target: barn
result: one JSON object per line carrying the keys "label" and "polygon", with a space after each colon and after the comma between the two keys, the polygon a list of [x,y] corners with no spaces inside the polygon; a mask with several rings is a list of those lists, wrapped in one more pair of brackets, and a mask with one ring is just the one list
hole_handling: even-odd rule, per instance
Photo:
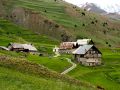
{"label": "barn", "polygon": [[12,51],[24,52],[35,53],[37,52],[37,50],[34,46],[30,44],[25,44],[15,43],[11,43],[8,45],[8,49]]}

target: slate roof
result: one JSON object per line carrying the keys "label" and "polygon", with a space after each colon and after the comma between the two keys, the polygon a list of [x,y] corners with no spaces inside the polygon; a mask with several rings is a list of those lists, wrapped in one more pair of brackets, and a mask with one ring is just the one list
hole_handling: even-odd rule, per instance
{"label": "slate roof", "polygon": [[86,53],[87,51],[93,47],[93,45],[82,45],[84,46],[80,46],[80,47],[71,53],[76,54],[82,54],[82,55]]}

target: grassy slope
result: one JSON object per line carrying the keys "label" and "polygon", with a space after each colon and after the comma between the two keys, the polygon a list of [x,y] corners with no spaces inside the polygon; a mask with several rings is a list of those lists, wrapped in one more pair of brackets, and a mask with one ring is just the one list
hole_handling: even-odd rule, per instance
{"label": "grassy slope", "polygon": [[26,58],[31,61],[45,66],[48,67],[48,68],[58,72],[63,72],[63,71],[71,66],[71,64],[67,62],[67,60],[63,57],[62,56],[58,57],[41,57],[33,55],[30,55]]}
{"label": "grassy slope", "polygon": [[[56,2],[53,0],[16,0],[15,2],[15,6],[17,6],[32,9],[30,10],[36,11],[41,13],[41,15],[45,16],[49,19],[54,21],[65,28],[71,33],[76,37],[79,38],[91,38],[98,44],[96,45],[100,45],[109,46],[105,44],[107,42],[113,46],[118,46],[120,42],[120,34],[119,30],[120,26],[120,22],[118,21],[110,20],[104,17],[82,10],[77,7],[72,7],[74,6],[67,3],[63,2],[59,0]],[[8,7],[12,7],[10,6],[14,4],[13,3],[6,6]],[[107,22],[107,25],[103,25],[103,24]],[[81,14],[84,13],[85,13],[85,16]],[[6,2],[9,3],[11,2],[9,1],[8,1]],[[94,24],[90,24],[93,22],[94,22]],[[11,1],[12,3],[14,1],[12,0]],[[84,24],[85,26],[82,25]],[[76,24],[76,28],[75,26]]]}
{"label": "grassy slope", "polygon": [[71,85],[68,83],[63,82],[59,80],[47,79],[37,77],[34,75],[32,75],[21,73],[17,71],[12,70],[7,68],[0,67],[0,85],[1,83],[0,88],[3,90],[14,90],[12,89],[17,90],[74,90],[72,89],[77,90],[83,89],[81,90],[87,90],[86,88],[73,85]]}
{"label": "grassy slope", "polygon": [[2,19],[0,19],[0,42],[1,40],[0,45],[8,46],[7,45],[11,42],[26,43],[33,43],[39,50],[39,51],[43,52],[47,52],[51,53],[52,51],[52,47],[53,49],[54,45],[58,44],[59,41],[56,40],[52,38],[46,36],[40,35],[38,35],[33,32],[26,29],[24,29],[13,24],[12,23]]}
{"label": "grassy slope", "polygon": [[[55,45],[58,44],[59,41],[56,40],[52,38],[46,36],[38,35],[31,31],[24,29],[13,24],[12,23],[2,19],[0,19],[0,46],[7,46],[10,42],[27,43],[31,43],[36,46],[38,50],[42,53],[42,52],[46,54],[49,53],[47,54],[52,54],[52,50]],[[61,61],[62,57],[57,58],[53,58],[53,56],[49,56],[51,55],[45,57],[41,57],[33,55],[33,56],[28,55],[27,59],[33,62],[37,62],[35,63],[41,64],[53,70],[60,72],[64,71],[66,68],[70,67],[71,63],[70,65],[65,59]],[[2,53],[9,56],[18,57],[22,57],[26,58],[23,52],[23,55],[22,53],[10,52],[4,51],[0,51]]]}
{"label": "grassy slope", "polygon": [[100,50],[103,52],[103,61],[104,65],[97,67],[89,68],[91,67],[86,67],[79,65],[78,65],[76,69],[69,73],[69,75],[70,75],[78,79],[87,81],[99,86],[103,86],[106,90],[119,90],[120,86],[120,72],[119,74],[120,70],[120,49],[112,49],[114,50],[108,49],[104,49]]}
{"label": "grassy slope", "polygon": [[[65,8],[63,8],[64,4],[61,4],[51,3],[51,0],[50,0],[49,4],[45,4],[49,2],[47,1],[49,0],[43,1],[40,3],[35,3],[40,1],[33,0],[35,1],[29,0],[29,2],[25,2],[28,0],[21,0],[21,2],[22,3],[18,2],[19,0],[16,2],[20,5],[24,7],[30,8],[36,11],[40,11],[42,14],[51,19],[52,19],[64,27],[69,29],[70,32],[73,32],[73,34],[77,35],[81,37],[85,37],[87,36],[91,38],[97,42],[97,43],[105,45],[105,41],[109,41],[111,45],[112,44],[119,44],[120,40],[119,39],[120,36],[119,31],[119,22],[115,21],[113,21],[113,24],[109,22],[106,18],[100,18],[100,16],[86,12],[86,16],[85,17],[81,16],[81,12],[83,12],[83,10],[81,11],[77,10],[79,11],[79,15],[77,12],[77,15],[74,15],[74,13],[69,12],[70,7],[73,7],[70,5],[66,14]],[[111,52],[111,50],[105,49],[103,51],[103,57],[105,65],[101,66],[102,67],[92,68],[84,67],[79,65],[76,69],[71,72],[70,75],[78,79],[87,81],[92,83],[98,85],[102,86],[109,90],[113,90],[115,89],[117,90],[119,87],[119,80],[120,78],[119,67],[120,54]],[[50,52],[51,54],[52,47],[56,44],[58,44],[58,41],[51,39],[47,38],[49,37],[38,35],[32,35],[35,33],[26,30],[10,23],[10,22],[4,20],[0,20],[0,42],[1,40],[0,45],[6,45],[10,42],[31,42],[35,45],[42,51]],[[94,17],[99,21],[97,25],[94,25],[96,26],[90,24],[91,20],[95,20]],[[102,23],[107,21],[109,24],[109,26],[103,27],[102,28]],[[35,62],[43,64],[46,64],[46,66],[47,66],[48,62],[47,64],[45,63],[50,61],[47,61],[43,62],[44,60],[41,60],[42,62],[36,61]],[[46,9],[48,13],[46,13],[44,12],[46,5],[50,5],[51,9],[47,8]],[[107,30],[107,35],[105,35],[103,34],[103,30]],[[83,27],[82,25],[84,23],[88,26]],[[78,27],[74,28],[74,26],[76,23]],[[49,66],[52,68],[50,69],[54,69],[51,65],[48,65]],[[12,54],[16,56],[16,53]],[[94,34],[96,36],[93,36],[93,32]],[[75,32],[72,31],[75,29]],[[33,60],[31,57],[30,60]],[[109,27],[110,31],[108,29]],[[59,69],[58,67],[57,71]],[[41,6],[42,4],[42,8]],[[64,9],[64,13],[63,11]],[[79,20],[78,18],[79,16]],[[94,29],[94,33],[93,31]],[[101,38],[102,36],[102,40]]]}
{"label": "grassy slope", "polygon": [[72,89],[77,90],[93,90],[96,88],[94,88],[89,84],[82,82],[80,82],[67,76],[61,75],[46,68],[40,65],[35,64],[27,61],[23,59],[10,57],[6,57],[2,55],[0,55],[0,84],[1,82],[0,88],[3,90],[10,89],[19,90],[30,90],[28,89],[35,90],[44,90],[42,89],[51,90],[74,90]]}

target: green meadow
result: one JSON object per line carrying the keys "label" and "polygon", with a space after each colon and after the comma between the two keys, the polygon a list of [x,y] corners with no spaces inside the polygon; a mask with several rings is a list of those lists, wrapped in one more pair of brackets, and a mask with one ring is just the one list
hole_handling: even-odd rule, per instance
{"label": "green meadow", "polygon": [[[53,30],[51,37],[49,34],[49,29],[43,36],[44,28],[37,29],[42,33],[35,32],[37,30],[30,30],[24,27],[20,27],[20,25],[13,24],[12,19],[11,21],[0,18],[0,46],[5,46],[7,47],[10,42],[23,43],[30,43],[34,45],[43,56],[26,54],[26,53],[15,52],[0,50],[0,89],[3,90],[94,90],[95,88],[87,86],[92,85],[98,87],[102,87],[106,90],[119,90],[120,86],[120,48],[118,48],[120,43],[120,22],[103,17],[94,13],[88,12],[77,7],[67,3],[60,0],[54,1],[56,0],[0,0],[0,5],[2,2],[4,6],[2,8],[0,7],[0,10],[5,9],[8,16],[10,17],[10,12],[18,7],[20,7],[40,14],[40,16],[49,22],[54,25],[57,25],[57,27],[60,27],[60,31],[64,29],[66,33],[70,34],[74,40],[80,38],[92,38],[95,43],[98,47],[102,53],[102,62],[103,62],[101,66],[93,67],[87,67],[77,64],[77,67],[65,76],[61,76],[60,72],[62,72],[71,66],[71,64],[67,62],[66,58],[71,58],[71,55],[62,55],[58,57],[54,57],[53,48],[61,42],[58,37],[59,33],[55,28],[55,33]],[[47,24],[45,26],[48,30],[50,26]],[[36,24],[35,22],[35,27],[38,28]],[[30,18],[34,20],[34,17]],[[8,63],[6,59],[6,58],[8,58]],[[22,59],[24,61],[18,61]],[[83,83],[78,83],[80,82],[85,82]],[[42,25],[41,23],[38,24]],[[56,27],[51,27],[54,28]]]}
{"label": "green meadow", "polygon": [[[22,73],[18,71],[6,68],[0,66],[0,89],[3,90],[90,90],[90,89],[83,86],[71,85],[70,83],[64,82],[60,80],[56,80],[48,78],[49,79],[47,79],[40,77],[39,77],[35,75],[28,74]],[[91,90],[93,90],[92,88]]]}
{"label": "green meadow", "polygon": [[119,74],[120,70],[120,49],[101,49],[101,50],[103,54],[102,60],[103,64],[102,66],[94,67],[85,67],[78,64],[77,68],[70,72],[69,75],[77,79],[86,81],[98,86],[101,86],[105,88],[105,90],[119,90],[120,86],[120,72]]}

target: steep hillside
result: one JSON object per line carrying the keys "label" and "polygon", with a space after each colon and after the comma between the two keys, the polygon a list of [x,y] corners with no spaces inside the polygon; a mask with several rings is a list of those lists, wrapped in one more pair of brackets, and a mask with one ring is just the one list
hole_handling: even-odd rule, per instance
{"label": "steep hillside", "polygon": [[36,46],[38,50],[42,53],[42,52],[45,53],[52,53],[52,51],[53,47],[59,43],[59,41],[50,37],[44,35],[40,35],[39,33],[39,35],[31,31],[24,28],[22,28],[18,26],[17,26],[14,24],[6,20],[2,19],[0,19],[0,46],[7,46],[10,42],[25,43],[31,43]]}
{"label": "steep hillside", "polygon": [[5,18],[10,20],[17,24],[28,28],[32,30],[37,33],[48,35],[63,41],[69,41],[74,40],[77,38],[92,38],[96,43],[98,45],[103,47],[104,46],[108,47],[109,46],[119,46],[120,40],[120,22],[118,21],[111,20],[105,17],[103,17],[94,13],[87,12],[86,10],[83,10],[77,7],[67,3],[60,0],[0,0],[1,4],[1,6],[0,8],[2,8],[3,12],[1,15]]}

